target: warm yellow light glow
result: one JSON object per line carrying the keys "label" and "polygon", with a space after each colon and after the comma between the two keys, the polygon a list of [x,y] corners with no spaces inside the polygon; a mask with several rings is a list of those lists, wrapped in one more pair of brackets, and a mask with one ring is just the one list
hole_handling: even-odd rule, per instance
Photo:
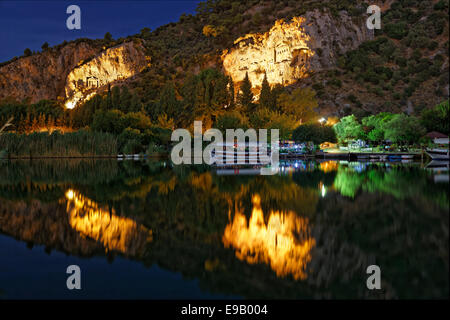
{"label": "warm yellow light glow", "polygon": [[83,97],[83,94],[81,92],[77,92],[74,96],[65,103],[65,107],[68,109],[73,109],[77,106],[79,102],[85,102],[90,100],[96,93],[97,92],[92,92]]}
{"label": "warm yellow light glow", "polygon": [[69,200],[73,200],[74,196],[74,194],[73,190],[68,190],[66,193],[66,198]]}
{"label": "warm yellow light glow", "polygon": [[110,211],[99,207],[97,203],[71,189],[66,192],[67,206],[67,211],[69,215],[69,222],[72,228],[76,230],[83,235],[99,242],[105,247],[106,251],[117,251],[130,256],[137,256],[141,254],[145,248],[146,243],[152,241],[152,231],[141,225],[137,224],[134,220],[116,215],[114,209]]}
{"label": "warm yellow light glow", "polygon": [[65,105],[66,108],[69,109],[74,109],[76,105],[76,102],[74,101],[67,101]]}
{"label": "warm yellow light glow", "polygon": [[340,121],[339,118],[335,117],[329,117],[326,122],[326,125],[329,126],[333,126],[339,122]]}
{"label": "warm yellow light glow", "polygon": [[258,263],[266,263],[275,271],[278,276],[284,276],[291,275],[297,280],[302,280],[307,278],[306,268],[311,259],[311,250],[315,244],[315,240],[309,236],[309,232],[308,219],[299,216],[292,212],[279,212],[271,211],[266,225],[263,212],[260,205],[260,197],[256,195],[252,198],[253,204],[253,209],[252,214],[248,222],[246,216],[241,212],[237,212],[234,217],[234,220],[227,225],[222,239],[225,247],[233,247],[236,251],[236,257],[251,264]]}
{"label": "warm yellow light glow", "polygon": [[228,75],[230,75],[235,83],[241,82],[247,74],[254,88],[261,88],[265,74],[270,85],[280,84],[284,86],[294,83],[299,79],[305,78],[309,76],[311,70],[309,61],[315,54],[309,47],[312,39],[305,30],[306,19],[302,17],[294,17],[290,23],[283,20],[276,21],[274,26],[267,32],[263,34],[259,33],[249,34],[236,40],[234,47],[224,51],[222,57],[224,69]]}
{"label": "warm yellow light glow", "polygon": [[324,162],[323,162],[319,165],[321,172],[322,170],[325,174],[326,173],[337,171],[339,166],[337,161],[328,161]]}

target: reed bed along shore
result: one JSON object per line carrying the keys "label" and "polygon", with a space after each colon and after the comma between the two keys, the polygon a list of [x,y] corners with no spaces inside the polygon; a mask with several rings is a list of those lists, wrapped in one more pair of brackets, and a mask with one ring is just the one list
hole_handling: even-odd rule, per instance
{"label": "reed bed along shore", "polygon": [[63,134],[58,131],[51,133],[43,132],[27,134],[7,133],[0,134],[0,158],[66,158],[89,157],[99,157],[116,156],[119,154],[117,137],[113,134],[83,130]]}

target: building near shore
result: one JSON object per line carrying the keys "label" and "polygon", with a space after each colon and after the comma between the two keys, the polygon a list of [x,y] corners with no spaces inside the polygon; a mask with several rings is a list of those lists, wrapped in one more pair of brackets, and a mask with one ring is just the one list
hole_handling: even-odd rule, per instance
{"label": "building near shore", "polygon": [[449,136],[446,135],[439,132],[434,131],[429,133],[426,136],[432,140],[434,144],[449,144]]}

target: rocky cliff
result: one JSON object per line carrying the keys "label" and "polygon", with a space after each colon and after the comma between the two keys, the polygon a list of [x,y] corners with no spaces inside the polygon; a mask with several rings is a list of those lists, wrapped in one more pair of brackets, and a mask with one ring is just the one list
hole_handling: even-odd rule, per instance
{"label": "rocky cliff", "polygon": [[20,101],[29,97],[33,103],[43,99],[65,99],[67,107],[74,107],[76,102],[86,97],[87,93],[103,87],[112,82],[129,78],[140,72],[148,63],[141,45],[129,42],[104,50],[102,48],[86,42],[71,43],[58,50],[50,49],[42,53],[19,59],[0,68],[0,99],[10,97]]}
{"label": "rocky cliff", "polygon": [[339,54],[358,47],[362,42],[373,38],[373,32],[366,27],[364,18],[356,22],[344,10],[337,18],[332,16],[328,13],[324,13],[314,10],[300,17],[295,17],[289,23],[279,19],[270,30],[263,34],[249,34],[236,40],[233,48],[225,51],[222,57],[224,69],[236,83],[242,81],[247,73],[254,87],[260,87],[266,72],[268,80],[271,85],[277,84],[290,85],[314,72],[326,69],[334,65]]}
{"label": "rocky cliff", "polygon": [[102,48],[86,42],[71,43],[63,47],[59,50],[51,49],[39,54],[19,59],[0,68],[0,99],[10,97],[20,101],[26,98],[30,98],[33,103],[43,99],[55,99],[65,96],[65,87],[67,75],[80,63],[100,52]]}
{"label": "rocky cliff", "polygon": [[148,64],[148,60],[143,53],[143,47],[132,42],[128,42],[123,44],[106,50],[102,52],[89,61],[82,64],[76,67],[68,74],[65,89],[65,95],[68,100],[66,105],[69,109],[75,107],[76,103],[84,98],[88,97],[90,93],[95,92],[100,88],[116,81],[130,78],[141,72]]}

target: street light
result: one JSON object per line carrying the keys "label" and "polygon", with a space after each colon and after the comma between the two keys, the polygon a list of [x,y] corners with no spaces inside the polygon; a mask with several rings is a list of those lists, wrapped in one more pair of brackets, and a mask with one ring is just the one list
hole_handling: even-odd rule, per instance
{"label": "street light", "polygon": [[326,119],[325,118],[321,118],[319,121],[319,122],[322,126],[326,121]]}

